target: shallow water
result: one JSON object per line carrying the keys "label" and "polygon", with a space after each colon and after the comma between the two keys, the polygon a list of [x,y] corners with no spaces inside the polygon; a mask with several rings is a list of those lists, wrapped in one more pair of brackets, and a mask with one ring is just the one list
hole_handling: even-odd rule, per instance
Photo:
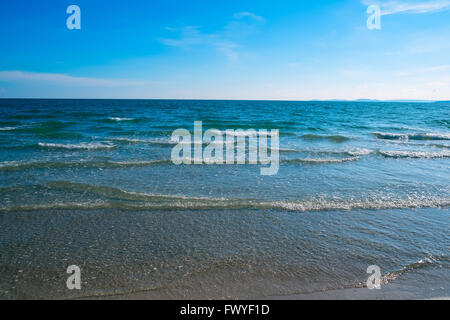
{"label": "shallow water", "polygon": [[[0,100],[0,298],[66,298],[148,291],[150,297],[242,298],[293,294],[361,287],[367,278],[366,270],[369,265],[380,265],[386,283],[400,284],[408,278],[407,290],[425,297],[450,295],[450,237],[448,231],[450,223],[450,103],[312,102],[135,100]],[[276,176],[261,176],[260,165],[174,165],[170,160],[173,129],[184,128],[192,132],[194,121],[203,121],[203,129],[278,129],[280,133],[280,169]],[[82,268],[83,289],[76,292],[65,289],[66,269],[72,263]]]}

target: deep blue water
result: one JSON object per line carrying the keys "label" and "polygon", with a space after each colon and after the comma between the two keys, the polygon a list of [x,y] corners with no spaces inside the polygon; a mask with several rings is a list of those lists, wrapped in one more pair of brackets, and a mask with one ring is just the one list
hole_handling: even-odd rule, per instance
{"label": "deep blue water", "polygon": [[[145,291],[157,297],[258,297],[360,287],[367,277],[366,270],[369,265],[380,265],[386,282],[421,296],[450,295],[450,235],[450,103],[325,102],[132,100],[0,100],[0,298],[69,297]],[[261,176],[260,165],[175,165],[169,160],[174,144],[170,136],[175,129],[184,128],[192,132],[194,121],[203,121],[203,129],[279,129],[280,168],[276,176]],[[65,289],[65,268],[71,264],[79,265],[83,271],[83,290],[78,293]]]}

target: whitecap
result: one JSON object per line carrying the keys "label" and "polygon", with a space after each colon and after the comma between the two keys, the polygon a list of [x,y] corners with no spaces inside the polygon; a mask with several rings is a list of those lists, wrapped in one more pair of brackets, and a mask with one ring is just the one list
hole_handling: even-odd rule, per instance
{"label": "whitecap", "polygon": [[102,149],[110,149],[115,147],[115,145],[111,144],[100,143],[96,142],[92,143],[67,144],[49,143],[38,142],[38,146],[43,148],[64,149],[83,150]]}

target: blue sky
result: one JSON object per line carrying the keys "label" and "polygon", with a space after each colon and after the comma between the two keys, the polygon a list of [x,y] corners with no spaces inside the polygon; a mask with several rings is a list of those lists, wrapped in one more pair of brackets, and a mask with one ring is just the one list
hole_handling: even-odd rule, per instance
{"label": "blue sky", "polygon": [[[326,0],[301,1],[247,0],[236,1],[114,0],[40,1],[17,0],[0,2],[0,97],[75,98],[146,98],[311,100],[316,99],[415,99],[450,100],[450,0],[373,1],[369,0],[330,1]],[[67,6],[77,4],[81,10],[81,30],[68,30],[66,26]],[[369,30],[365,24],[368,18],[367,7],[375,3],[381,7],[381,30]]]}

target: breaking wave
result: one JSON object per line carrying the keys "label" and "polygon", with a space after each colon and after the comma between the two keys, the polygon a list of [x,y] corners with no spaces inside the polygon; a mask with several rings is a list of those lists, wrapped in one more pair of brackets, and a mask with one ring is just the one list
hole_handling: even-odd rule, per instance
{"label": "breaking wave", "polygon": [[[47,196],[53,192],[64,192],[65,196],[60,200],[56,197],[51,197],[52,203],[25,204],[17,206],[6,206],[0,207],[0,211],[25,211],[47,209],[112,209],[145,210],[164,210],[168,209],[187,210],[247,209],[276,210],[282,210],[298,212],[342,210],[368,210],[414,208],[441,208],[450,206],[450,197],[441,197],[421,195],[411,195],[404,198],[399,198],[395,196],[372,197],[363,199],[327,198],[325,196],[309,199],[295,200],[264,201],[255,199],[223,198],[214,198],[192,197],[181,195],[162,195],[139,192],[127,191],[118,188],[92,185],[81,183],[65,182],[50,182],[44,185],[38,185]],[[23,187],[12,187],[0,189],[0,194],[9,193],[16,190],[20,195],[33,185]],[[64,198],[73,199],[74,192],[91,199],[84,201],[65,201]]]}
{"label": "breaking wave", "polygon": [[19,127],[0,127],[0,131],[11,131],[21,128]]}
{"label": "breaking wave", "polygon": [[38,146],[42,148],[57,149],[78,150],[88,150],[105,149],[109,149],[117,147],[113,144],[107,143],[102,143],[96,142],[90,143],[68,144],[48,143],[44,143],[40,142],[39,141]]}
{"label": "breaking wave", "polygon": [[[398,270],[385,274],[381,276],[381,285],[385,285],[392,281],[396,280],[397,278],[406,273],[415,271],[416,270],[431,266],[441,266],[443,263],[450,262],[449,258],[445,256],[437,256],[429,255],[416,262],[411,263]],[[366,282],[360,283],[355,287],[366,287]]]}
{"label": "breaking wave", "polygon": [[351,157],[338,159],[324,158],[315,158],[317,159],[309,158],[285,159],[280,162],[284,163],[308,163],[312,164],[331,163],[339,163],[355,161],[361,158],[358,156],[354,156],[356,157]]}
{"label": "breaking wave", "polygon": [[112,117],[108,117],[108,120],[120,122],[123,121],[133,121],[136,119],[132,118],[128,118]]}
{"label": "breaking wave", "polygon": [[[334,164],[350,162],[359,160],[365,156],[373,153],[386,158],[401,159],[441,159],[450,157],[450,152],[426,152],[404,151],[375,151],[371,150],[349,151],[324,151],[314,152],[280,148],[278,151],[282,153],[297,153],[306,152],[314,155],[318,157],[290,158],[280,159],[279,163],[286,164]],[[100,169],[113,168],[142,167],[157,165],[173,165],[173,160],[167,159],[138,160],[132,161],[94,160],[60,161],[41,161],[37,160],[21,161],[6,161],[0,162],[0,171],[16,171],[34,169],[84,168],[96,168]],[[39,144],[40,148],[79,150],[88,150],[107,149],[114,148],[116,145],[92,144],[65,145],[61,144]],[[212,162],[207,158],[203,159],[198,159],[203,165]],[[183,163],[197,160],[193,158],[184,158]],[[228,165],[225,163],[217,165]]]}
{"label": "breaking wave", "polygon": [[274,135],[278,136],[280,132],[275,132],[272,130],[263,131],[257,130],[253,130],[253,131],[248,129],[246,130],[229,130],[231,131],[224,130],[210,129],[212,133],[216,134],[217,135],[228,135],[238,137],[248,137],[265,136],[269,136]]}
{"label": "breaking wave", "polygon": [[410,133],[406,134],[398,133],[386,133],[376,132],[372,134],[379,139],[394,140],[406,140],[404,141],[411,140],[450,140],[450,134],[425,133]]}
{"label": "breaking wave", "polygon": [[387,158],[401,158],[422,159],[429,159],[446,158],[450,157],[450,152],[430,152],[408,151],[379,151],[378,153],[383,156]]}
{"label": "breaking wave", "polygon": [[143,161],[82,161],[60,162],[31,161],[8,161],[0,163],[0,171],[16,171],[30,169],[46,169],[69,168],[116,168],[137,167],[141,167],[155,165],[167,164],[171,163],[171,160],[163,160]]}

